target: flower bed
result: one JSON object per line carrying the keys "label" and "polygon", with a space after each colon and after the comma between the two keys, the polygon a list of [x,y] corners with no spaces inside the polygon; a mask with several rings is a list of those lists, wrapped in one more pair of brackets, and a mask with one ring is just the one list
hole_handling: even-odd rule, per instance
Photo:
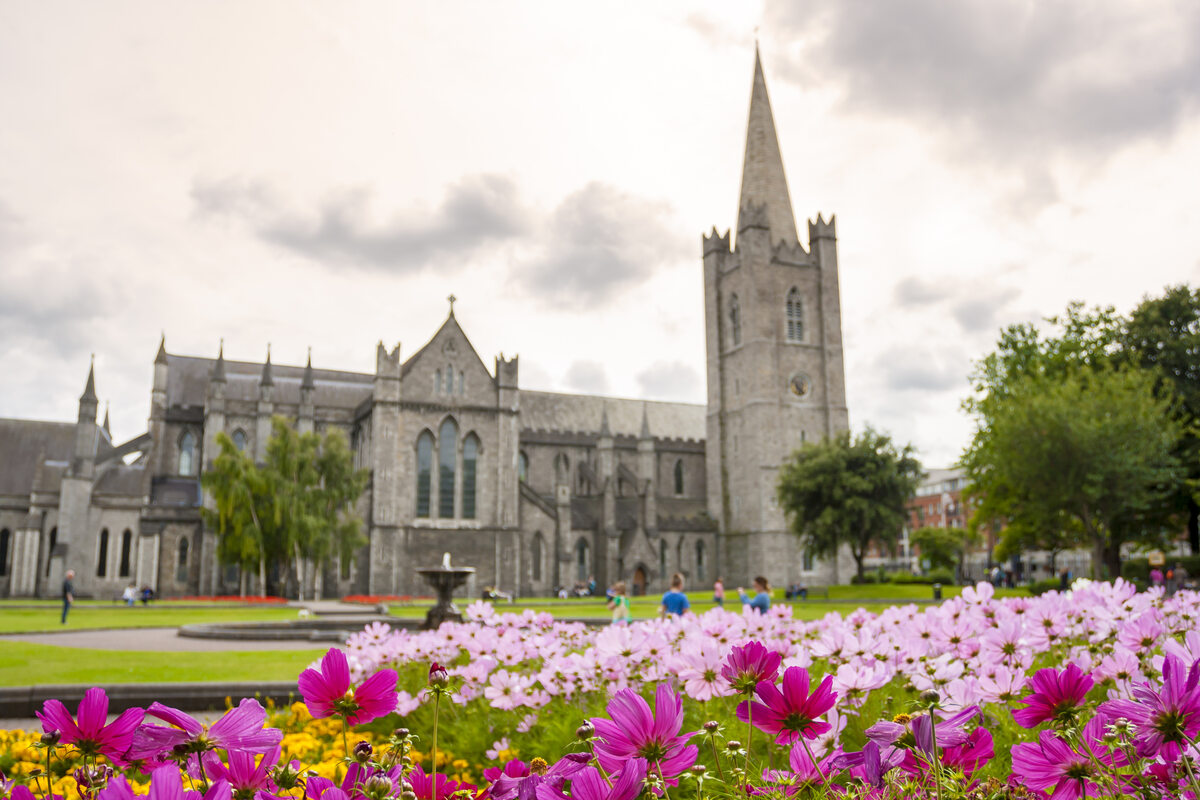
{"label": "flower bed", "polygon": [[350,639],[345,656],[333,650],[299,678],[304,704],[271,715],[249,699],[207,728],[162,705],[128,712],[106,726],[95,689],[75,717],[51,700],[43,712],[44,741],[6,739],[19,758],[1,765],[15,782],[0,795],[46,794],[45,776],[35,773],[49,760],[55,794],[125,800],[148,784],[154,800],[175,800],[186,784],[212,800],[305,796],[313,800],[444,800],[449,797],[518,800],[632,800],[636,797],[707,798],[749,793],[780,797],[915,798],[1120,797],[1200,799],[1195,767],[1200,729],[1200,594],[1141,592],[1121,580],[1114,584],[1078,583],[1072,592],[998,600],[984,584],[934,608],[907,606],[801,623],[783,606],[766,615],[715,610],[696,617],[593,629],[533,613],[501,614],[482,602],[469,607],[470,621],[416,634],[373,625]]}

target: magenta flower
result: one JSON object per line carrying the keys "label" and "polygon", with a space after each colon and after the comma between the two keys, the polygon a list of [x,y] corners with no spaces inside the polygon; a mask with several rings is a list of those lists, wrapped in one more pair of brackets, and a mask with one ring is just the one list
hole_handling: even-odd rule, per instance
{"label": "magenta flower", "polygon": [[[165,765],[155,768],[152,772],[148,795],[135,794],[124,776],[119,775],[113,778],[97,795],[97,800],[200,800],[201,796],[198,791],[184,790],[179,769],[173,765]],[[223,781],[218,781],[210,786],[203,796],[203,800],[231,800],[231,792],[229,784]]]}
{"label": "magenta flower", "polygon": [[941,752],[941,759],[943,764],[960,769],[966,777],[970,777],[974,771],[987,764],[994,756],[994,749],[993,738],[989,731],[981,727],[976,727],[968,736],[967,741],[962,744],[945,747]]}
{"label": "magenta flower", "polygon": [[109,701],[103,689],[91,688],[86,691],[78,707],[77,720],[72,717],[64,705],[58,700],[47,700],[38,716],[46,733],[56,732],[61,733],[61,744],[72,744],[82,753],[89,756],[103,754],[119,764],[124,763],[123,758],[131,743],[135,730],[144,717],[144,709],[129,709],[121,714],[110,724],[106,725]]}
{"label": "magenta flower", "polygon": [[[251,752],[235,750],[227,752],[228,766],[213,752],[204,753],[199,756],[203,765],[203,775],[208,779],[228,784],[236,797],[243,798],[259,797],[261,794],[272,795],[277,788],[271,776],[271,772],[280,759],[281,749],[277,744],[268,752],[256,758],[257,754]],[[193,757],[192,766],[196,765]]]}
{"label": "magenta flower", "polygon": [[642,758],[636,758],[627,762],[610,787],[598,770],[593,767],[585,767],[572,777],[569,798],[557,787],[544,783],[537,788],[537,800],[634,800],[643,789],[648,769],[647,760]]}
{"label": "magenta flower", "polygon": [[838,694],[831,689],[832,677],[828,674],[810,695],[810,679],[806,668],[790,667],[783,673],[782,692],[772,683],[765,681],[759,683],[755,691],[762,702],[744,701],[737,706],[737,717],[744,722],[753,721],[753,726],[776,736],[776,743],[791,744],[803,738],[813,739],[830,729],[830,724],[818,719],[834,706]]}
{"label": "magenta flower", "polygon": [[665,684],[659,684],[656,691],[655,710],[653,714],[647,702],[631,689],[623,689],[615,693],[606,708],[611,719],[591,718],[599,739],[593,747],[601,768],[611,774],[623,768],[634,759],[644,758],[661,772],[663,778],[675,777],[695,763],[698,755],[697,747],[687,744],[688,740],[699,732],[680,734],[683,721],[682,699]]}
{"label": "magenta flower", "polygon": [[464,790],[474,794],[475,786],[464,782],[460,783],[452,780],[447,776],[439,772],[431,776],[426,774],[421,766],[417,764],[407,776],[407,780],[418,800],[446,800],[457,791]]}
{"label": "magenta flower", "polygon": [[1160,755],[1169,763],[1173,763],[1200,731],[1200,658],[1188,670],[1183,661],[1173,655],[1167,655],[1163,665],[1163,682],[1160,691],[1154,691],[1148,683],[1132,688],[1135,700],[1116,699],[1102,704],[1100,710],[1112,719],[1125,718],[1134,724],[1137,752],[1146,758]]}
{"label": "magenta flower", "polygon": [[[540,759],[534,759],[527,767],[518,761],[510,761],[500,775],[496,777],[489,791],[490,796],[496,800],[535,800],[538,787],[544,784],[560,789],[567,779],[572,777],[585,767],[590,760],[590,753],[568,753],[553,765],[548,766]],[[524,770],[509,770],[513,764],[525,766]],[[521,772],[525,774],[510,774]]]}
{"label": "magenta flower", "polygon": [[1074,664],[1069,664],[1061,673],[1052,668],[1045,668],[1038,671],[1030,681],[1033,692],[1021,699],[1028,706],[1013,712],[1014,720],[1024,728],[1033,728],[1045,721],[1067,722],[1074,719],[1088,693],[1094,685],[1093,679],[1085,674]]}
{"label": "magenta flower", "polygon": [[1037,743],[1021,743],[1014,746],[1011,751],[1013,775],[1027,788],[1043,790],[1053,787],[1052,800],[1071,800],[1084,796],[1097,797],[1100,791],[1094,780],[1101,772],[1100,767],[1109,765],[1112,760],[1106,749],[1099,744],[1103,731],[1103,718],[1099,714],[1089,721],[1083,732],[1081,744],[1084,752],[1075,751],[1053,731],[1041,730]]}
{"label": "magenta flower", "polygon": [[758,684],[764,680],[774,684],[783,657],[777,652],[769,650],[758,641],[751,641],[746,644],[732,649],[720,673],[738,693],[747,694],[754,692]]}
{"label": "magenta flower", "polygon": [[232,709],[207,728],[194,718],[180,710],[155,702],[147,710],[146,714],[169,723],[175,727],[146,724],[137,729],[129,752],[132,759],[156,758],[182,745],[189,752],[201,752],[214,749],[243,750],[255,753],[270,752],[282,740],[282,731],[275,729],[265,729],[266,711],[255,699],[244,698],[236,708]]}
{"label": "magenta flower", "polygon": [[348,725],[358,725],[389,714],[396,708],[397,700],[396,691],[397,673],[390,669],[379,670],[351,693],[349,666],[345,653],[333,647],[323,657],[320,671],[309,668],[302,672],[298,680],[298,687],[308,709],[315,719],[337,715],[344,717]]}

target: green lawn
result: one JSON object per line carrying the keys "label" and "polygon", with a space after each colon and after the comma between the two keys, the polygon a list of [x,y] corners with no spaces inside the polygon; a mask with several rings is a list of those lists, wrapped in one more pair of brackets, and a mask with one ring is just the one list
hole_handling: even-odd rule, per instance
{"label": "green lawn", "polygon": [[291,608],[253,606],[201,608],[174,608],[163,604],[130,607],[108,604],[99,605],[79,604],[71,608],[66,626],[60,623],[61,602],[41,608],[6,608],[0,605],[0,633],[17,633],[108,628],[167,627],[193,623],[295,619],[298,611]]}
{"label": "green lawn", "polygon": [[95,684],[196,681],[288,681],[296,679],[300,672],[321,654],[322,649],[282,651],[248,651],[197,653],[132,652],[61,647],[6,641],[0,647],[0,686],[27,686],[33,679],[38,685],[59,684]]}

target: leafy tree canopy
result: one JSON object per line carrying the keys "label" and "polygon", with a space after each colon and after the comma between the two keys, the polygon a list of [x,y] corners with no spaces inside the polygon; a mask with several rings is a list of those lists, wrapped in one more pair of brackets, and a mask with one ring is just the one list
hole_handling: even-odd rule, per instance
{"label": "leafy tree canopy", "polygon": [[886,547],[895,547],[907,517],[906,507],[914,492],[923,470],[909,445],[898,451],[889,437],[869,428],[855,438],[848,431],[797,450],[782,466],[777,489],[780,504],[789,518],[794,531],[816,555],[835,558],[841,545],[848,546],[855,560],[860,579],[864,570],[863,560],[870,542]]}

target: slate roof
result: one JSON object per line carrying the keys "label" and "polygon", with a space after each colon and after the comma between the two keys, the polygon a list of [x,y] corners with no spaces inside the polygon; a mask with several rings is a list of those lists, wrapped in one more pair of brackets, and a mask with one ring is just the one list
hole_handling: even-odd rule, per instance
{"label": "slate roof", "polygon": [[0,494],[13,495],[28,495],[32,490],[39,459],[68,462],[73,454],[75,427],[74,423],[63,423],[32,420],[0,419]]}
{"label": "slate roof", "polygon": [[[210,377],[216,366],[216,359],[172,355],[168,354],[168,379],[167,398],[168,406],[186,406],[201,407],[205,405]],[[313,368],[311,375],[315,386],[313,402],[318,406],[352,409],[371,396],[375,376],[371,374]],[[263,363],[234,361],[226,359],[224,363],[226,379],[226,399],[257,401],[259,395],[259,384],[263,371]],[[306,367],[272,363],[273,402],[296,405],[300,400],[300,386],[305,377]]]}
{"label": "slate roof", "polygon": [[143,495],[143,483],[145,475],[145,465],[140,463],[129,465],[122,463],[117,463],[105,468],[98,478],[95,485],[95,493],[136,497]]}
{"label": "slate roof", "polygon": [[655,437],[702,441],[706,438],[706,409],[705,405],[640,400],[589,395],[578,395],[521,390],[520,395],[520,425],[525,430],[588,433],[599,433],[602,417],[607,413],[609,426],[614,436],[638,436],[641,430],[644,406],[651,434]]}

